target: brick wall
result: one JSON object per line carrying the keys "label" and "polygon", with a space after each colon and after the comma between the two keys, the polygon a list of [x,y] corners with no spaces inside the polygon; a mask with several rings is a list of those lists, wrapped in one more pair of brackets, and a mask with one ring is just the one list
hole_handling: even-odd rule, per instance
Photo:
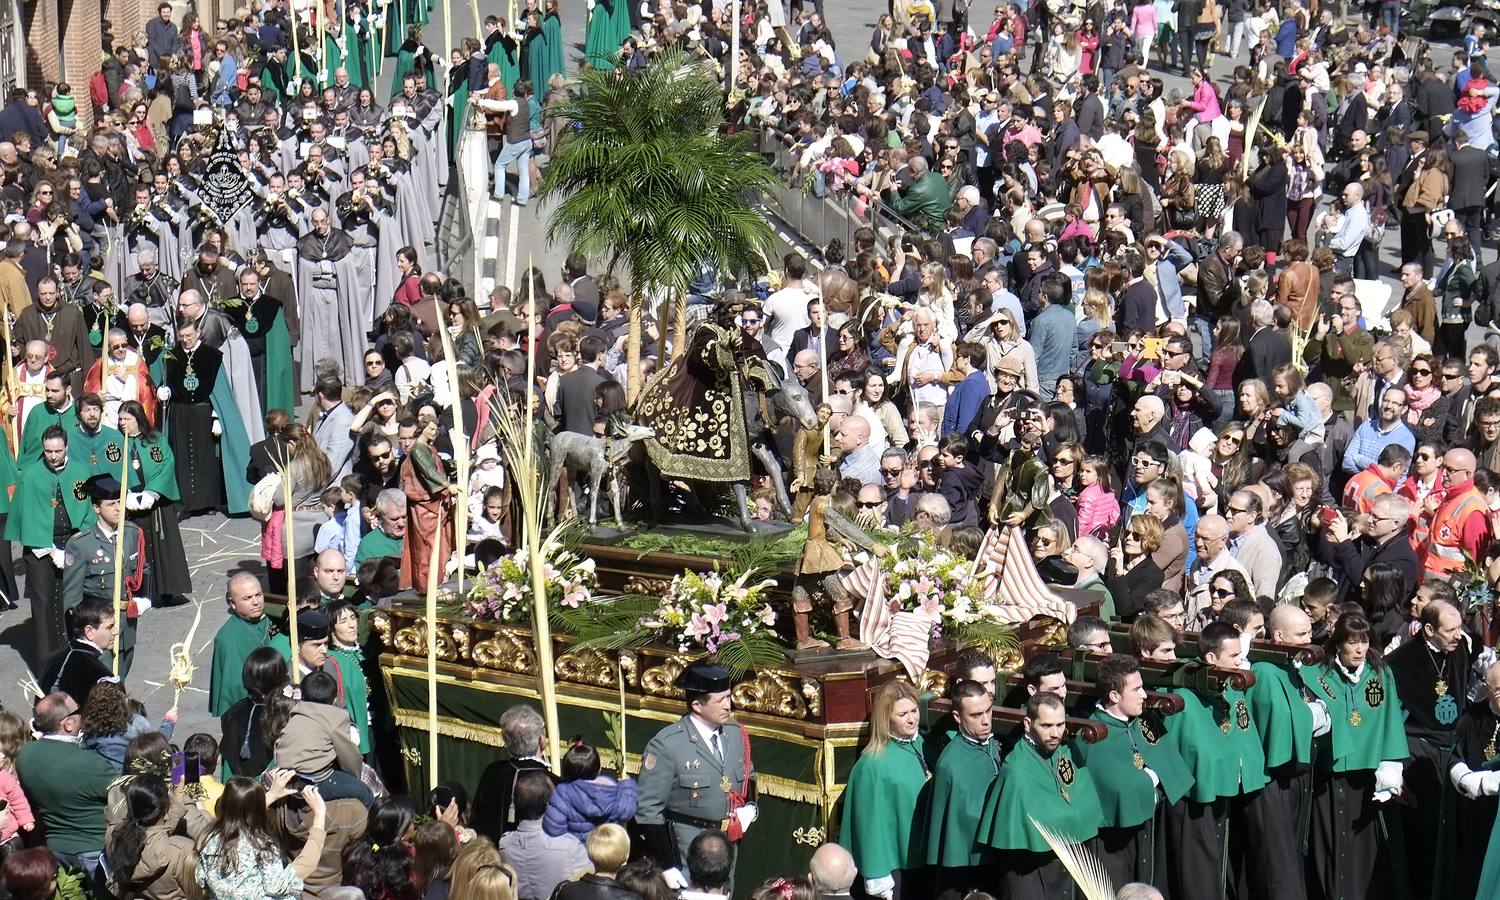
{"label": "brick wall", "polygon": [[29,85],[42,90],[48,82],[67,81],[77,99],[80,128],[87,129],[93,125],[92,105],[88,101],[88,81],[99,68],[102,26],[102,0],[59,0],[59,3],[33,3],[25,13],[26,66]]}

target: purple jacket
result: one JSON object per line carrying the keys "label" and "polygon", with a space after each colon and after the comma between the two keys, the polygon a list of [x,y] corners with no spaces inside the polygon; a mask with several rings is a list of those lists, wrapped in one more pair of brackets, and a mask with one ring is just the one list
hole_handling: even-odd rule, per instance
{"label": "purple jacket", "polygon": [[548,835],[557,836],[569,834],[582,842],[594,828],[607,822],[622,823],[635,817],[637,803],[637,786],[632,778],[621,781],[576,781],[560,783],[556,787],[544,816],[543,828]]}

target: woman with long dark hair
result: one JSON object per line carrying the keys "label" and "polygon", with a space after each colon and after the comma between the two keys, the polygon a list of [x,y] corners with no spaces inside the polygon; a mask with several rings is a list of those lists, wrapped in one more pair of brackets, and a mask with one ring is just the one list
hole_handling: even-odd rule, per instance
{"label": "woman with long dark hair", "polygon": [[1378,648],[1386,648],[1405,624],[1409,595],[1406,578],[1402,571],[1389,562],[1375,562],[1366,568],[1361,581],[1360,604],[1372,626],[1372,645]]}
{"label": "woman with long dark hair", "polygon": [[417,900],[422,894],[416,880],[415,864],[408,843],[415,817],[414,807],[409,797],[393,796],[380,801],[370,810],[365,834],[345,847],[342,856],[344,878],[343,884],[360,888],[366,898],[373,900]]}
{"label": "woman with long dark hair", "polygon": [[287,661],[275,647],[261,647],[251,651],[242,668],[242,679],[248,695],[230,707],[220,719],[221,733],[220,754],[225,771],[232,775],[255,777],[264,771],[271,760],[274,737],[267,735],[272,703],[291,680]]}
{"label": "woman with long dark hair", "polygon": [[[134,774],[123,787],[117,814],[122,818],[107,824],[105,836],[105,856],[111,876],[110,887],[118,896],[158,900],[186,896],[190,886],[185,880],[195,853],[195,841],[211,828],[213,820],[196,805],[174,802],[169,781],[158,774]],[[186,836],[174,833],[180,822],[186,826]]]}
{"label": "woman with long dark hair", "polygon": [[295,900],[300,897],[305,879],[316,870],[325,843],[326,804],[314,786],[305,787],[300,795],[313,814],[308,839],[294,859],[287,863],[272,829],[270,806],[293,792],[285,786],[286,777],[275,777],[270,792],[253,779],[237,776],[228,780],[216,805],[217,820],[198,853],[196,881],[211,900]]}
{"label": "woman with long dark hair", "polygon": [[274,592],[285,593],[287,579],[299,562],[313,554],[317,529],[328,519],[320,504],[320,494],[330,481],[334,467],[309,431],[297,422],[283,427],[281,434],[285,442],[288,462],[282,477],[291,480],[293,531],[294,544],[288,559],[285,534],[286,516],[284,487],[275,491],[271,513],[262,525],[261,537],[262,541],[261,555],[268,567],[267,585]]}
{"label": "woman with long dark hair", "polygon": [[1351,612],[1340,615],[1328,640],[1325,663],[1300,668],[1304,689],[1326,706],[1331,730],[1317,740],[1307,874],[1323,897],[1389,897],[1392,873],[1381,835],[1381,802],[1402,791],[1402,761],[1411,756],[1403,724],[1404,715],[1393,677],[1373,639],[1373,628],[1363,615]]}
{"label": "woman with long dark hair", "polygon": [[135,400],[121,402],[117,415],[119,430],[129,438],[129,478],[126,516],[143,531],[146,542],[146,557],[150,562],[139,590],[144,595],[166,604],[192,592],[192,580],[179,527],[180,496],[173,451],[165,437],[155,429],[142,404]]}

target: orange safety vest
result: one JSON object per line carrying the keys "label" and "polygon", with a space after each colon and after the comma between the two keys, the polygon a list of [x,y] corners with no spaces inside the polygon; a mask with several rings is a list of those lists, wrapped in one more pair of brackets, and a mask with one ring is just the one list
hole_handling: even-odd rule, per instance
{"label": "orange safety vest", "polygon": [[1446,499],[1433,516],[1431,529],[1422,554],[1422,561],[1425,572],[1439,576],[1447,576],[1462,570],[1465,565],[1463,541],[1464,524],[1472,514],[1486,515],[1488,508],[1483,496],[1471,485],[1468,489]]}
{"label": "orange safety vest", "polygon": [[1343,505],[1359,514],[1364,514],[1369,512],[1376,498],[1393,492],[1391,485],[1372,466],[1353,475],[1346,484],[1343,494]]}

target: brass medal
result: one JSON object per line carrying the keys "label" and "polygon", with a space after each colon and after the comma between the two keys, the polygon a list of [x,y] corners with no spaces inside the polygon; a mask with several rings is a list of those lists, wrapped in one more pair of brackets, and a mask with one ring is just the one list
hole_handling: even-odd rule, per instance
{"label": "brass medal", "polygon": [[1145,761],[1142,755],[1137,751],[1133,753],[1132,759],[1133,765],[1139,770],[1143,770],[1145,767]]}
{"label": "brass medal", "polygon": [[1356,727],[1360,725],[1362,720],[1362,717],[1359,711],[1355,710],[1349,714],[1349,721],[1350,725]]}

